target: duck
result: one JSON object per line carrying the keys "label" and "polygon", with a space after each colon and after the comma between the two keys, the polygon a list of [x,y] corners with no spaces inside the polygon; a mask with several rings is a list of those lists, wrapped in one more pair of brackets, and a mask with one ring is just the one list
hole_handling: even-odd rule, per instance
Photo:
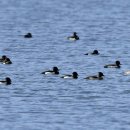
{"label": "duck", "polygon": [[124,72],[124,75],[130,75],[130,70],[128,70]]}
{"label": "duck", "polygon": [[84,79],[95,80],[102,80],[104,75],[102,72],[98,72],[98,75],[90,76],[89,76]]}
{"label": "duck", "polygon": [[0,83],[4,83],[6,85],[10,85],[12,81],[11,80],[9,77],[6,77],[5,80],[1,80]]}
{"label": "duck", "polygon": [[30,33],[28,33],[24,35],[24,38],[32,38],[32,34]]}
{"label": "duck", "polygon": [[115,61],[115,64],[109,64],[104,66],[104,68],[120,68],[121,67],[120,64],[121,66],[120,61]]}
{"label": "duck", "polygon": [[78,73],[77,72],[73,72],[72,75],[65,75],[60,78],[69,79],[71,78],[72,79],[77,79],[78,77]]}
{"label": "duck", "polygon": [[45,74],[45,75],[49,74],[53,74],[58,75],[59,74],[59,70],[58,67],[55,66],[55,68],[54,66],[52,70],[45,71],[40,74]]}
{"label": "duck", "polygon": [[[94,50],[94,51],[89,54],[93,55],[98,55],[101,54],[97,51],[99,50]],[[86,53],[85,55],[90,55],[88,54],[90,53]]]}
{"label": "duck", "polygon": [[5,64],[12,64],[11,60],[9,58],[5,58],[5,61],[4,59],[2,63]]}
{"label": "duck", "polygon": [[4,55],[0,58],[0,62],[3,62],[7,57],[8,56]]}
{"label": "duck", "polygon": [[76,41],[74,40],[79,40],[79,37],[76,32],[73,32],[73,36],[69,36],[68,39],[71,40]]}

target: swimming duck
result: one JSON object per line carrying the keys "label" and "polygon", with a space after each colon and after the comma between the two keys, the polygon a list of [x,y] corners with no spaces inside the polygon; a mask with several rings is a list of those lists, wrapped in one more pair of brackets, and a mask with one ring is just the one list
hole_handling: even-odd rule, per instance
{"label": "swimming duck", "polygon": [[98,75],[90,76],[89,76],[84,79],[95,80],[102,80],[104,75],[102,72],[98,72]]}
{"label": "swimming duck", "polygon": [[121,67],[120,64],[121,66],[120,61],[116,61],[115,64],[109,64],[104,66],[104,68],[120,68]]}
{"label": "swimming duck", "polygon": [[11,60],[9,58],[5,58],[5,60],[1,63],[6,64],[12,64]]}
{"label": "swimming duck", "polygon": [[78,73],[77,72],[73,72],[72,75],[65,75],[60,78],[62,78],[69,79],[67,78],[76,79],[78,78]]}
{"label": "swimming duck", "polygon": [[24,35],[24,38],[32,38],[32,34],[30,33],[28,33]]}
{"label": "swimming duck", "polygon": [[130,70],[128,70],[124,72],[124,75],[130,75]]}
{"label": "swimming duck", "polygon": [[79,38],[76,32],[75,33],[74,31],[73,36],[68,37],[69,40],[74,40],[72,41],[79,40]]}
{"label": "swimming duck", "polygon": [[[94,50],[94,51],[90,53],[91,55],[99,55],[99,54],[98,50]],[[90,54],[88,53],[84,54],[86,55],[88,55]]]}
{"label": "swimming duck", "polygon": [[58,67],[53,67],[53,70],[50,70],[42,72],[41,74],[54,74],[58,75],[59,74],[59,70]]}
{"label": "swimming duck", "polygon": [[6,77],[5,80],[0,81],[0,83],[4,83],[6,85],[10,85],[11,83],[11,79],[8,77]]}

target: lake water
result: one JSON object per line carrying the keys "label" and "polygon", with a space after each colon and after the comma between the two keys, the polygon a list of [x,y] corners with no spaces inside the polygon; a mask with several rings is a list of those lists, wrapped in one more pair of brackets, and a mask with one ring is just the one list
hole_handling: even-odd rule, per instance
{"label": "lake water", "polygon": [[[0,0],[0,55],[7,55],[12,60],[13,64],[9,65],[0,64],[1,75],[0,80],[8,76],[12,79],[12,85],[6,86],[0,84],[0,129],[7,130],[88,130],[130,130],[130,76],[124,76],[123,72],[130,69],[130,0],[82,0],[40,0],[42,1],[34,0]],[[45,76],[40,73],[53,67],[57,65],[60,70],[60,75],[56,76],[52,75]],[[100,71],[105,75],[104,80],[99,81],[99,80],[92,81],[83,79],[87,76],[96,74]],[[119,69],[109,69],[102,67],[106,64],[115,62],[116,60],[120,60],[122,67]],[[78,71],[79,77],[77,80],[65,79],[59,78],[64,74],[70,74],[74,71]],[[72,41],[66,40],[68,36],[72,35],[73,32],[77,32],[80,38],[80,41]],[[88,52],[92,52],[95,49],[99,50],[100,56],[83,55]],[[22,36],[28,32],[31,32],[34,37],[30,39],[26,39]]]}

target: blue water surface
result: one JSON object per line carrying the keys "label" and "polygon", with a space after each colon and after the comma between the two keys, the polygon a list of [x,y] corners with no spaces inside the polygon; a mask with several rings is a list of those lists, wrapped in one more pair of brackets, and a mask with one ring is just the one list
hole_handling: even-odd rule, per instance
{"label": "blue water surface", "polygon": [[[12,79],[12,85],[7,86],[3,85],[0,85],[0,129],[7,130],[130,130],[130,76],[124,76],[123,72],[130,69],[130,0],[82,0],[40,0],[0,0],[0,55],[7,55],[12,60],[13,64],[9,65],[0,64],[0,80],[7,76]],[[57,65],[60,69],[60,75],[56,76],[52,75],[45,76],[40,73]],[[97,74],[100,70],[105,75],[104,80],[99,81],[97,80],[93,81],[85,80],[84,77]],[[115,62],[116,60],[120,60],[122,67],[119,69],[107,69],[103,67],[106,64]],[[78,71],[79,77],[77,80],[65,79],[59,78],[64,74],[70,74],[74,71]],[[77,32],[80,38],[78,41],[70,41],[66,38],[74,32]],[[100,54],[99,56],[84,55],[84,54],[92,51],[95,49],[99,50]],[[31,32],[34,37],[30,39],[26,39],[22,36],[28,32]]]}

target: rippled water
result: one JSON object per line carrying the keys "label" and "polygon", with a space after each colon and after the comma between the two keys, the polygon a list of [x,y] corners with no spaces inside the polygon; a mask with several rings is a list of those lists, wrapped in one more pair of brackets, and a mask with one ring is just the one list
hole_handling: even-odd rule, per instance
{"label": "rippled water", "polygon": [[[13,64],[11,65],[6,65],[0,64],[1,72],[1,79],[7,76],[11,77],[12,81],[12,85],[8,86],[0,85],[0,129],[9,130],[90,130],[130,130],[130,76],[124,76],[123,72],[130,69],[130,54],[129,50],[130,46],[130,0],[85,0],[81,1],[59,0],[23,0],[19,1],[15,0],[0,0],[0,55],[7,55],[12,60]],[[40,74],[41,72],[51,68],[57,65],[60,69],[60,76],[45,76]],[[101,70],[105,76],[103,81],[90,81],[83,79],[87,76],[95,74]],[[66,80],[59,78],[63,74],[70,74],[74,71],[77,71],[80,77],[76,80]],[[117,60],[120,60],[123,66],[119,69],[109,69],[103,68],[104,64],[113,63]],[[72,34],[75,30],[78,34],[81,40],[75,42],[66,40],[66,37]],[[84,55],[85,53],[93,51],[94,49],[98,49],[101,54],[98,56]],[[25,33],[30,32],[33,34],[33,38],[29,39],[22,38]]]}

